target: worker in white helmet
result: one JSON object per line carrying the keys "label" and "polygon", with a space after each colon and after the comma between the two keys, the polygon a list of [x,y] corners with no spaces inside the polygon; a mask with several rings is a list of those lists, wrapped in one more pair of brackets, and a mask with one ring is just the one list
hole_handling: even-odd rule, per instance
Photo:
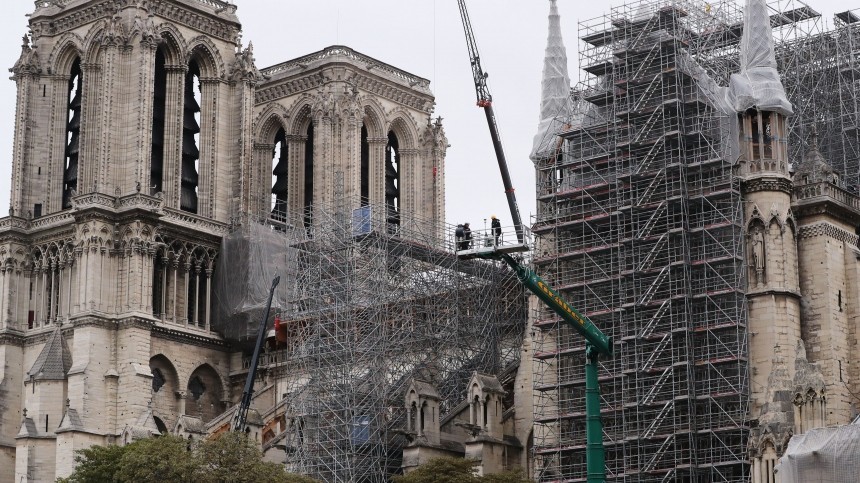
{"label": "worker in white helmet", "polygon": [[498,246],[500,239],[502,231],[500,222],[496,215],[491,215],[491,229],[494,239],[494,246]]}

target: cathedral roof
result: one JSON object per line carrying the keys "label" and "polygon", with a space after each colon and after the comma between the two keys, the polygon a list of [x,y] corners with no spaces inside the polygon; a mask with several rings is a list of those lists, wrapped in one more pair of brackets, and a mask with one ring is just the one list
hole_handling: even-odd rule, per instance
{"label": "cathedral roof", "polygon": [[56,432],[58,433],[66,431],[84,431],[84,426],[80,417],[76,409],[71,408],[67,406],[67,410],[66,410]]}
{"label": "cathedral roof", "polygon": [[740,55],[741,71],[731,76],[730,83],[726,93],[728,100],[737,112],[743,112],[750,108],[776,112],[786,115],[792,115],[792,105],[788,100],[777,69],[771,25],[766,0],[746,0],[744,11],[744,20]]}
{"label": "cathedral roof", "polygon": [[572,112],[570,97],[570,82],[566,50],[562,36],[560,18],[555,0],[550,0],[549,31],[543,69],[540,120],[537,134],[535,136],[531,157],[533,161],[557,143],[555,134],[563,128],[563,120],[569,119]]}
{"label": "cathedral roof", "polygon": [[21,426],[18,433],[16,437],[19,438],[40,436],[35,424],[35,422],[32,418],[26,417],[22,421]]}
{"label": "cathedral roof", "polygon": [[506,393],[496,376],[474,372],[470,385],[477,383],[483,392],[492,392],[502,394]]}
{"label": "cathedral roof", "polygon": [[41,352],[31,368],[28,372],[28,376],[32,379],[39,380],[64,380],[68,372],[72,365],[72,357],[65,339],[62,334],[61,328],[58,324],[55,329],[51,334],[45,344]]}

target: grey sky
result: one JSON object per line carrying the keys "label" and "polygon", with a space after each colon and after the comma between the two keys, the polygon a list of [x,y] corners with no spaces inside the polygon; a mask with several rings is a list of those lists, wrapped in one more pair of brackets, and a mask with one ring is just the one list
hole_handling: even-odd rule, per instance
{"label": "grey sky", "polygon": [[[243,27],[243,42],[253,42],[258,67],[265,67],[339,43],[428,79],[437,101],[435,116],[442,116],[450,146],[447,158],[447,220],[452,223],[470,221],[478,229],[492,213],[500,217],[504,225],[511,222],[483,112],[475,106],[475,94],[456,0],[323,0],[309,1],[234,0]],[[549,2],[545,0],[468,0],[470,15],[490,87],[523,220],[528,222],[535,206],[533,166],[528,158],[538,122],[541,70],[546,39]],[[8,211],[16,92],[14,81],[0,81],[0,184],[0,216]],[[25,15],[33,11],[33,0],[5,0],[0,26],[0,68],[11,67],[20,54],[21,37],[28,30]],[[602,1],[558,0],[564,38],[568,49],[569,67],[574,83],[578,76],[578,21],[601,16],[609,7]],[[849,6],[840,0],[822,0],[809,3],[828,18]]]}

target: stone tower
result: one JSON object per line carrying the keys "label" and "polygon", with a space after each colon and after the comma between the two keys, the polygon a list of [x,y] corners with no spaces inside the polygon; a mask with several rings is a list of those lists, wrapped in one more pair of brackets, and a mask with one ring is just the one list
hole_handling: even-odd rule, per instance
{"label": "stone tower", "polygon": [[740,138],[739,173],[741,177],[745,211],[747,257],[747,297],[749,308],[750,357],[752,364],[753,413],[758,412],[761,407],[774,356],[783,351],[793,351],[800,339],[800,300],[797,263],[796,224],[791,212],[791,197],[792,187],[787,156],[786,117],[792,114],[791,104],[788,102],[777,71],[766,3],[761,1],[748,0],[744,12],[744,27],[741,51],[741,72],[732,76],[728,92],[738,113]]}
{"label": "stone tower", "polygon": [[[400,229],[400,213],[407,209],[428,220],[419,229],[441,234],[444,215],[444,159],[447,141],[440,121],[429,118],[434,104],[428,81],[341,46],[258,71],[251,46],[242,46],[236,6],[220,0],[49,0],[37,2],[12,75],[17,87],[10,215],[0,220],[0,481],[51,481],[72,472],[74,451],[91,445],[124,443],[159,432],[198,436],[221,422],[240,394],[245,371],[241,351],[216,331],[214,290],[221,239],[239,224],[262,219],[294,223],[313,231],[313,207],[347,200],[351,209],[373,206],[392,232]],[[255,398],[261,414],[277,403],[273,384]]]}

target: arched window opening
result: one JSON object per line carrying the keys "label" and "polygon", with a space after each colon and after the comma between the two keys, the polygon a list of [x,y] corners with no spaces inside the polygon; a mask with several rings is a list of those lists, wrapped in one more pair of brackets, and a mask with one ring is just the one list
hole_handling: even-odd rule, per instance
{"label": "arched window opening", "polygon": [[766,112],[762,113],[763,125],[762,133],[763,135],[764,159],[773,159],[773,142],[774,136],[772,122],[776,116],[776,114],[772,115]]}
{"label": "arched window opening", "polygon": [[312,225],[312,210],[314,183],[314,167],[313,158],[314,134],[313,123],[310,123],[307,130],[304,165],[304,219],[305,227],[308,228]]}
{"label": "arched window opening", "polygon": [[62,209],[71,208],[71,198],[76,195],[78,180],[78,170],[79,140],[81,116],[82,73],[79,59],[75,59],[71,71],[68,86],[68,104],[66,138],[65,160],[64,167]]}
{"label": "arched window opening", "polygon": [[185,310],[185,317],[188,325],[206,329],[206,320],[207,316],[206,303],[207,282],[206,271],[200,261],[191,261],[187,267],[187,271],[183,270],[186,274],[187,278],[187,288]]}
{"label": "arched window opening", "polygon": [[153,416],[153,419],[158,430],[162,435],[167,434],[168,432],[167,428],[163,420],[156,416]]}
{"label": "arched window opening", "polygon": [[152,392],[156,393],[163,387],[166,381],[163,374],[160,369],[156,368],[152,368],[151,371],[153,376],[152,383]]}
{"label": "arched window opening", "polygon": [[488,401],[484,401],[483,404],[482,410],[483,422],[483,426],[485,429],[488,425]]}
{"label": "arched window opening", "polygon": [[400,159],[398,139],[392,130],[388,135],[388,142],[386,147],[385,164],[385,186],[386,214],[388,226],[390,232],[395,232],[400,223],[400,218],[399,214],[400,206],[400,168],[399,163]]}
{"label": "arched window opening", "polygon": [[164,301],[165,297],[164,291],[167,267],[166,262],[162,261],[162,256],[156,256],[153,264],[152,295],[152,311],[154,316],[158,317],[162,317],[165,313],[164,309],[165,305]]}
{"label": "arched window opening", "polygon": [[188,389],[191,393],[195,401],[199,400],[204,393],[206,388],[199,376],[194,376],[189,382]]}
{"label": "arched window opening", "polygon": [[271,209],[272,217],[278,220],[286,220],[287,206],[288,180],[288,151],[285,132],[283,128],[280,128],[275,137],[275,143],[273,151],[272,162],[273,167],[272,172],[271,205]]}
{"label": "arched window opening", "polygon": [[165,66],[166,61],[163,49],[159,48],[156,53],[155,60],[153,99],[151,159],[149,187],[150,185],[150,195],[163,191],[164,142],[167,77]]}
{"label": "arched window opening", "polygon": [[360,158],[360,165],[361,201],[361,206],[366,206],[369,204],[370,192],[370,158],[368,138],[368,132],[366,126],[362,126],[361,133]]}
{"label": "arched window opening", "polygon": [[198,63],[192,60],[189,64],[185,79],[182,148],[181,175],[180,209],[193,213],[198,213],[199,152],[200,114],[200,101],[201,97],[200,84],[200,71]]}

